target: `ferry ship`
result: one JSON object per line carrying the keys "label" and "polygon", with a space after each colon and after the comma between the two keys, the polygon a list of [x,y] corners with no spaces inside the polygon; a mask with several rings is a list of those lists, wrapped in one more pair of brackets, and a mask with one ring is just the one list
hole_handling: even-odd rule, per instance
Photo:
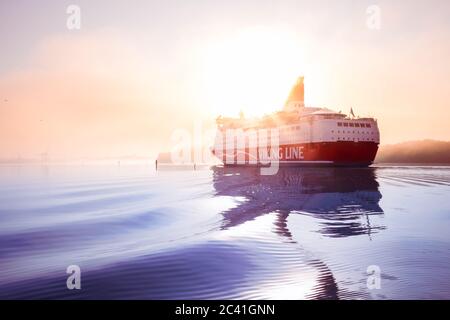
{"label": "ferry ship", "polygon": [[241,113],[240,118],[227,118],[219,116],[216,120],[217,126],[217,131],[212,153],[227,166],[234,165],[262,165],[275,161],[282,165],[364,166],[368,166],[373,163],[377,152],[380,140],[380,135],[376,119],[369,117],[355,117],[352,108],[349,115],[326,108],[306,107],[304,103],[304,77],[300,77],[294,85],[282,110],[260,118],[248,119]]}

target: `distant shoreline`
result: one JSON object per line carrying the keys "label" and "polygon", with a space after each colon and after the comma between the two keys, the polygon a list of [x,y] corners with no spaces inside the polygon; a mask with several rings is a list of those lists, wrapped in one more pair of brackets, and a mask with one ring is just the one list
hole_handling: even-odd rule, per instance
{"label": "distant shoreline", "polygon": [[[114,166],[118,167],[123,166],[133,166],[133,165],[154,167],[155,165],[154,161],[126,162],[98,162],[93,161],[89,162],[50,162],[46,163],[32,162],[12,162],[4,163],[0,162],[0,167],[41,167],[74,166]],[[367,168],[400,167],[439,167],[446,168],[450,167],[450,163],[380,163],[374,163]],[[195,164],[193,163],[176,164],[170,163],[159,163],[158,168],[173,168],[177,167],[182,168],[193,168]],[[197,169],[219,165],[216,163],[209,164],[205,163],[196,164]],[[334,167],[330,166],[324,168],[341,168],[339,167]],[[317,168],[323,168],[322,166]]]}
{"label": "distant shoreline", "polygon": [[[389,145],[381,145],[379,149],[373,165],[378,166],[450,166],[450,142],[444,141],[426,140],[420,141],[412,141]],[[84,165],[107,164],[115,165],[138,164],[145,164],[154,165],[156,159],[151,157],[129,156],[124,157],[92,159],[45,159],[33,158],[20,158],[15,159],[9,158],[0,159],[0,166],[13,165]],[[160,153],[157,157],[159,164],[170,164],[170,156],[166,153]],[[213,162],[211,165],[218,164]]]}
{"label": "distant shoreline", "polygon": [[445,141],[427,140],[420,141],[412,141],[400,143],[392,145],[382,145],[379,149],[374,164],[391,164],[408,163],[418,165],[434,165],[438,164],[443,165],[450,165],[450,142]]}

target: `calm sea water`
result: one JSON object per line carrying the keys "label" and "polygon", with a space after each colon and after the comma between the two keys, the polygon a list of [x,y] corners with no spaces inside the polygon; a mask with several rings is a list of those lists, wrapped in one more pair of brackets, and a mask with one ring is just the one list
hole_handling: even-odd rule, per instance
{"label": "calm sea water", "polygon": [[[6,166],[0,167],[0,299],[215,299],[220,298],[241,299],[450,299],[450,167],[384,167],[361,169],[337,168],[282,168],[276,176],[259,176],[257,169],[161,170],[157,172],[150,166]],[[68,290],[66,269],[70,264],[81,267],[81,290]],[[367,285],[368,269],[381,271],[379,283],[369,278],[369,284],[379,284],[379,289]]]}

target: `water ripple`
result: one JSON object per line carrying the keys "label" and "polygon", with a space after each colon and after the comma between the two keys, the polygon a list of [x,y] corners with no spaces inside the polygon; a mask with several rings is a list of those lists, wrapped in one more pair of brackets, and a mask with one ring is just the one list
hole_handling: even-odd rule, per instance
{"label": "water ripple", "polygon": [[[253,168],[215,168],[195,171],[180,170],[155,172],[146,167],[94,168],[60,168],[0,168],[0,264],[0,299],[311,299],[347,299],[450,298],[450,274],[447,267],[450,256],[449,222],[450,206],[447,200],[450,183],[450,169],[422,167],[386,167],[362,169],[340,168],[283,168],[274,176],[262,176]],[[73,264],[79,265],[82,271],[82,290],[66,289],[66,267]],[[374,291],[367,287],[367,268],[374,265],[380,268],[381,288]]]}

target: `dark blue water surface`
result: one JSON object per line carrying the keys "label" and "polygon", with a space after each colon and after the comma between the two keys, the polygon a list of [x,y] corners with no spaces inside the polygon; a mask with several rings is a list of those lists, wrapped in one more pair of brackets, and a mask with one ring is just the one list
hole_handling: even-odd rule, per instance
{"label": "dark blue water surface", "polygon": [[[382,167],[361,169],[339,168],[281,168],[276,176],[261,176],[258,169],[226,169],[218,167],[200,170],[155,170],[147,165],[117,166],[98,165],[72,166],[0,166],[0,299],[196,299],[414,299],[450,299],[450,167]],[[81,290],[67,290],[66,267],[77,264],[81,269]],[[366,284],[374,265],[381,271],[378,289]]]}

